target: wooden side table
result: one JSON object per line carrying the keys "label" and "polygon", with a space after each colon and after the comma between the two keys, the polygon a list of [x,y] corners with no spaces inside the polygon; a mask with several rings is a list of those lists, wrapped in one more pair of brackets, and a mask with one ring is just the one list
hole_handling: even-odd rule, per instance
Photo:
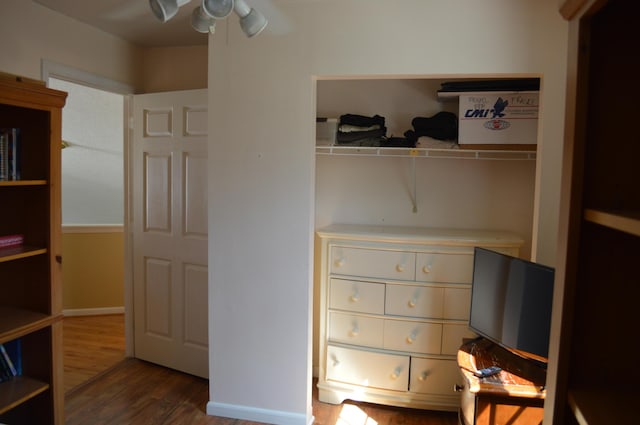
{"label": "wooden side table", "polygon": [[[478,338],[461,346],[456,357],[463,379],[464,385],[461,391],[460,421],[462,425],[500,425],[513,424],[524,425],[533,424],[537,425],[542,423],[545,391],[546,370],[538,363],[521,357],[483,338]],[[495,375],[483,378],[476,377],[472,372],[491,366],[498,366],[503,370]]]}

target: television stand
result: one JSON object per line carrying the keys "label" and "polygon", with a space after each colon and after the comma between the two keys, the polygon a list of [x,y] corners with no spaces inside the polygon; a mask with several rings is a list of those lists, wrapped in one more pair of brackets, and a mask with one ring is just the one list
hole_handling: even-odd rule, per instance
{"label": "television stand", "polygon": [[[546,370],[537,362],[519,356],[483,338],[477,338],[461,346],[457,354],[457,362],[463,377],[463,387],[459,389],[461,393],[461,405],[459,415],[461,425],[496,425],[517,423],[518,425],[541,424],[543,419],[543,408],[546,392],[545,388]],[[503,370],[495,375],[483,378],[476,377],[472,372],[490,366],[498,366]]]}

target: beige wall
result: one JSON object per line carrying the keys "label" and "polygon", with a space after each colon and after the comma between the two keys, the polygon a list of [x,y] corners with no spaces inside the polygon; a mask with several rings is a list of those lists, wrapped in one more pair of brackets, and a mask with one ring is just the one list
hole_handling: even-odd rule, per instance
{"label": "beige wall", "polygon": [[204,46],[171,47],[165,48],[150,48],[144,50],[144,68],[143,89],[146,93],[207,88],[207,75],[208,47]]}
{"label": "beige wall", "polygon": [[63,266],[62,270],[63,280],[63,308],[65,312],[77,310],[95,310],[117,308],[124,308],[124,290],[123,286],[124,266],[124,236],[122,228],[105,230],[100,228],[87,226],[77,227],[64,227],[62,238]]}
{"label": "beige wall", "polygon": [[41,60],[45,59],[107,78],[125,84],[136,87],[142,87],[142,53],[141,49],[125,41],[93,28],[43,7],[32,1],[18,0],[2,0],[0,7],[0,43],[3,53],[0,57],[0,70],[35,79],[41,79]]}
{"label": "beige wall", "polygon": [[0,71],[41,80],[41,63],[43,59],[92,74],[133,87],[137,93],[202,88],[207,87],[207,46],[195,46],[164,48],[141,48],[119,38],[52,11],[30,0],[3,0],[0,4],[0,44],[3,53],[0,57]]}
{"label": "beige wall", "polygon": [[[210,40],[209,71],[209,114],[210,124],[209,173],[210,366],[210,412],[248,413],[253,408],[303,424],[311,415],[313,233],[315,208],[315,174],[314,133],[316,105],[315,79],[378,77],[525,74],[538,75],[544,80],[541,95],[544,116],[540,128],[540,159],[536,176],[536,210],[533,227],[534,251],[548,263],[554,263],[563,131],[567,27],[557,11],[556,0],[498,0],[468,1],[434,0],[331,0],[300,2],[282,0],[276,2],[288,24],[248,40],[230,19]],[[368,188],[370,196],[383,196]]]}

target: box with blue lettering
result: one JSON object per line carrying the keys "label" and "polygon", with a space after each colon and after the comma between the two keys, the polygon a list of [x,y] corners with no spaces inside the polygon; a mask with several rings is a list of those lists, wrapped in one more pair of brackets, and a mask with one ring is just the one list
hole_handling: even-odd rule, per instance
{"label": "box with blue lettering", "polygon": [[539,92],[482,92],[461,94],[459,98],[459,130],[458,141],[461,147],[468,144],[470,148],[481,147],[479,145],[500,148],[500,145],[514,145],[523,149],[528,145],[536,145],[537,139]]}

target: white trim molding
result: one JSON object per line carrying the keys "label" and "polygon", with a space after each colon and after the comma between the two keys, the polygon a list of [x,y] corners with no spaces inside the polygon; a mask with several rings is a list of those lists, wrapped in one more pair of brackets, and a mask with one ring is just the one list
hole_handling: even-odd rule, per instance
{"label": "white trim molding", "polygon": [[119,306],[115,307],[106,307],[94,308],[72,309],[63,309],[63,315],[67,317],[76,316],[90,316],[105,315],[124,314],[125,310],[124,306]]}
{"label": "white trim molding", "polygon": [[44,82],[48,84],[49,77],[67,81],[78,84],[91,87],[102,90],[125,95],[137,92],[134,87],[128,84],[109,79],[102,76],[51,61],[46,59],[41,59],[41,77]]}
{"label": "white trim molding", "polygon": [[124,233],[124,225],[118,224],[107,224],[79,225],[68,225],[62,224],[62,234],[83,233]]}
{"label": "white trim molding", "polygon": [[209,401],[206,407],[206,411],[207,415],[225,417],[281,425],[312,425],[314,420],[313,416],[307,420],[307,415],[288,412],[271,410],[245,406],[234,405]]}

